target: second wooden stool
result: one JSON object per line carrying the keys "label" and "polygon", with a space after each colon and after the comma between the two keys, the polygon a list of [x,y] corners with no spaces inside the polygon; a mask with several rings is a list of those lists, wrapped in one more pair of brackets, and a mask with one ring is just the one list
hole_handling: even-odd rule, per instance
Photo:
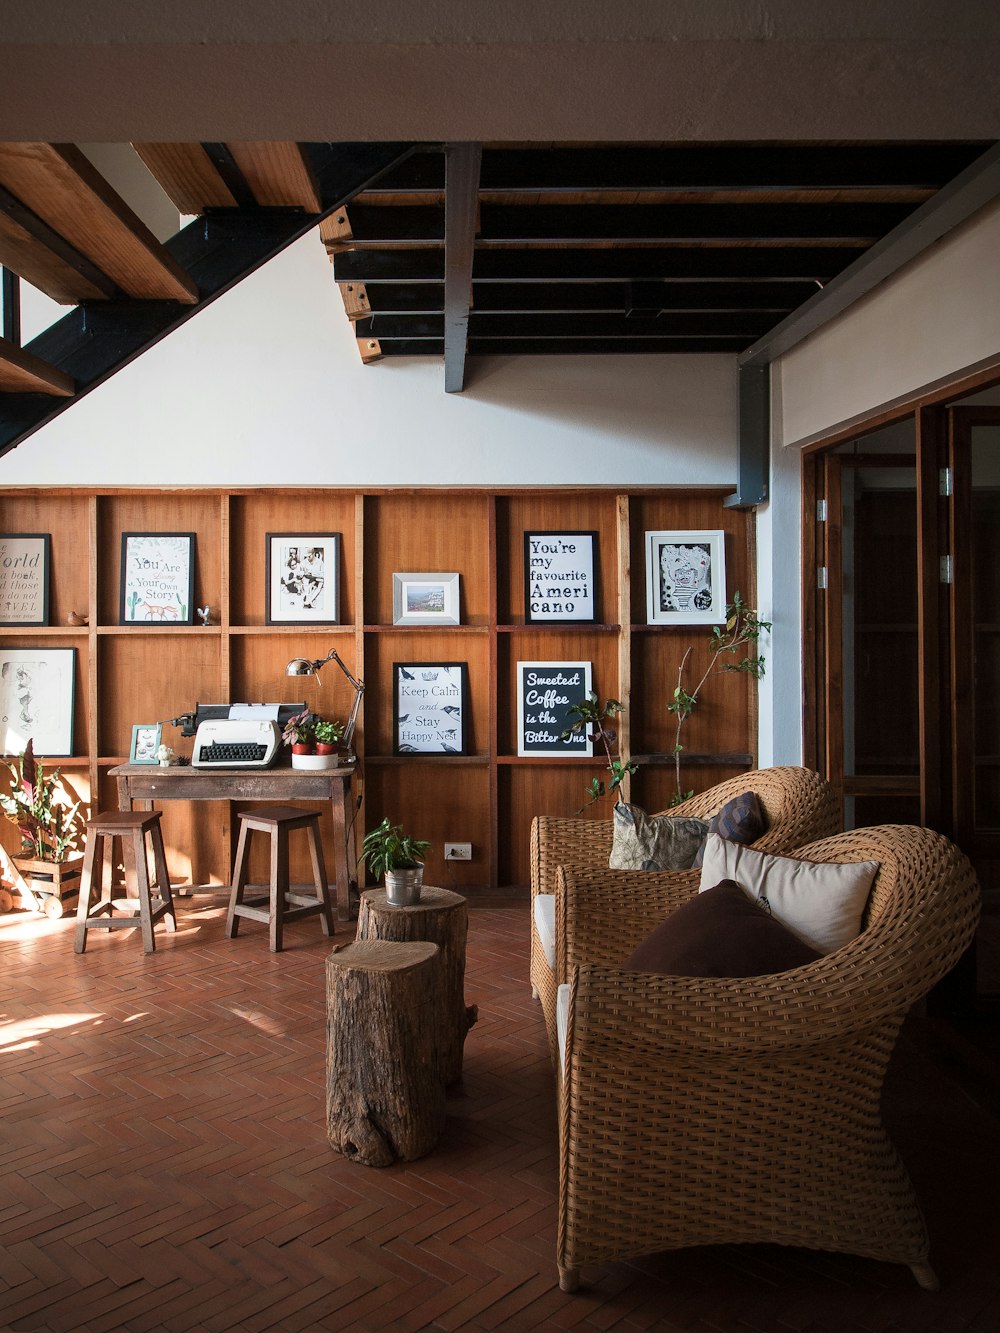
{"label": "second wooden stool", "polygon": [[[77,954],[85,953],[89,929],[135,929],[137,916],[146,954],[156,951],[153,927],[158,920],[165,918],[168,931],[176,931],[176,922],[160,827],[161,811],[102,811],[87,821],[86,845],[79,895],[74,949]],[[107,839],[112,863],[115,837],[121,840],[127,898],[121,899],[103,896],[104,848]],[[153,859],[158,905],[152,904],[147,855],[147,836]],[[100,900],[92,908],[90,899],[96,885]]]}
{"label": "second wooden stool", "polygon": [[[226,929],[227,938],[236,938],[240,918],[248,918],[269,924],[271,952],[282,950],[284,923],[310,915],[320,913],[324,935],[333,936],[334,920],[319,834],[319,814],[289,806],[251,808],[240,813],[240,829],[234,865]],[[293,891],[289,881],[289,832],[303,828],[308,836],[315,891],[312,897]],[[270,836],[270,875],[268,895],[245,901],[249,863],[251,834],[256,831]]]}

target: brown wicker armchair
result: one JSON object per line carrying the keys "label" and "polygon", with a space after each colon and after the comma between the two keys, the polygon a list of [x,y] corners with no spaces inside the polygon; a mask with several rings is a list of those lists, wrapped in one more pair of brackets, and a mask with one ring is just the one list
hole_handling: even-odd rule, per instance
{"label": "brown wicker armchair", "polygon": [[881,1121],[880,1094],[888,1060],[907,1010],[947,972],[971,941],[979,914],[979,888],[970,863],[945,837],[920,827],[882,826],[844,833],[802,849],[797,855],[819,862],[879,861],[862,932],[852,943],[813,963],[781,974],[745,979],[694,979],[622,971],[620,964],[649,927],[683,901],[690,890],[682,886],[655,891],[649,875],[611,885],[600,872],[561,870],[558,888],[569,990],[560,1110],[559,1272],[562,1289],[575,1290],[581,1266],[692,1245],[767,1242],[850,1253],[909,1265],[922,1286],[937,1286],[928,1261],[928,1236],[912,1186]]}
{"label": "brown wicker armchair", "polygon": [[[832,789],[817,773],[803,767],[787,766],[752,771],[716,785],[665,813],[709,819],[732,798],[750,789],[756,793],[767,820],[768,830],[754,845],[762,851],[781,854],[811,841],[831,835],[840,829],[840,810]],[[612,882],[630,873],[607,869],[612,845],[612,820],[536,816],[531,829],[531,937],[530,974],[533,993],[541,1000],[553,1061],[556,1057],[556,991],[566,975],[559,965],[559,927],[556,921],[556,967],[550,966],[537,926],[535,900],[539,894],[555,893],[557,868],[564,863],[583,870],[598,869]],[[699,870],[672,872],[642,872],[644,888],[656,890],[660,887],[686,896],[698,889]]]}

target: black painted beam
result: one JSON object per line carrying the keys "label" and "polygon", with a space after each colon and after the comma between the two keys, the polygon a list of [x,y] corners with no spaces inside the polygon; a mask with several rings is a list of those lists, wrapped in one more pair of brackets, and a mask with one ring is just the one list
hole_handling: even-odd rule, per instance
{"label": "black painted beam", "polygon": [[17,274],[4,267],[0,267],[0,336],[17,347],[21,345],[21,325],[20,280]]}
{"label": "black painted beam", "polygon": [[769,488],[770,435],[770,379],[768,366],[740,365],[738,375],[738,424],[737,491],[724,499],[724,506],[732,508],[748,508],[768,500]]}
{"label": "black painted beam", "polygon": [[478,143],[450,144],[446,150],[445,255],[444,351],[446,392],[460,392],[464,386],[466,346],[477,218],[477,205],[481,147]]}
{"label": "black painted beam", "polygon": [[[588,338],[635,340],[669,337],[722,337],[742,339],[744,346],[778,321],[776,316],[754,312],[690,312],[635,318],[611,312],[555,314],[546,312],[486,314],[473,310],[468,317],[468,337],[514,341],[545,338],[571,339]],[[377,338],[382,345],[395,339],[438,338],[445,336],[445,315],[373,315],[355,322],[356,336]]]}
{"label": "black painted beam", "polygon": [[202,142],[202,147],[229,191],[237,207],[254,207],[258,204],[255,196],[243,173],[225,142]]}
{"label": "black painted beam", "polygon": [[[467,358],[486,355],[509,357],[513,355],[567,355],[571,356],[603,354],[626,355],[646,355],[723,353],[738,354],[747,344],[746,339],[703,339],[665,338],[639,341],[596,339],[552,339],[530,340],[513,347],[505,340],[469,338]],[[385,345],[384,354],[386,359],[417,356],[439,358],[443,355],[444,339],[393,340]]]}
{"label": "black painted beam", "polygon": [[[568,244],[586,242],[623,244],[654,241],[694,244],[704,241],[832,243],[864,247],[900,223],[915,206],[908,204],[837,203],[833,204],[699,204],[678,204],[509,206],[485,203],[480,210],[480,242]],[[444,235],[444,209],[431,205],[376,206],[361,205],[350,208],[351,231],[355,244],[429,245],[442,242]]]}
{"label": "black painted beam", "polygon": [[[754,246],[748,247],[687,247],[617,249],[543,248],[509,248],[475,251],[474,282],[594,282],[619,280],[646,281],[668,280],[677,281],[777,281],[788,280],[823,285],[856,259],[856,250],[837,247]],[[337,281],[357,281],[370,285],[381,282],[444,282],[443,250],[417,250],[405,251],[348,250],[334,255],[334,274]]]}

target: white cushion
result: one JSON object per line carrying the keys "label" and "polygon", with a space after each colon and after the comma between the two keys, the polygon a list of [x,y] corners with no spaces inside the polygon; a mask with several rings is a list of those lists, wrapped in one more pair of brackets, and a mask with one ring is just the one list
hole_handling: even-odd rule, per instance
{"label": "white cushion", "polygon": [[535,926],[549,968],[554,971],[555,967],[555,895],[540,893],[534,897],[533,910]]}
{"label": "white cushion", "polygon": [[560,1065],[560,1074],[565,1073],[565,1051],[568,1026],[568,1019],[570,995],[570,984],[564,983],[559,985],[557,992],[556,1018],[557,1026],[557,1041]]}
{"label": "white cushion", "polygon": [[775,918],[821,954],[829,954],[853,940],[860,933],[862,917],[879,863],[871,860],[848,864],[814,862],[767,854],[727,840],[713,833],[707,839],[700,884],[702,892],[727,879],[734,880],[770,911]]}

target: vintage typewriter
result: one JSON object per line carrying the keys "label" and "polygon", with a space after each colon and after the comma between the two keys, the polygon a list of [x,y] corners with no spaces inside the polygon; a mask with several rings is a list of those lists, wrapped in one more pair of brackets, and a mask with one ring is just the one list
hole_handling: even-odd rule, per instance
{"label": "vintage typewriter", "polygon": [[195,711],[171,720],[173,724],[181,726],[183,735],[195,735],[191,764],[197,768],[265,768],[272,765],[280,753],[283,727],[288,718],[306,708],[303,704],[266,704],[196,705]]}

